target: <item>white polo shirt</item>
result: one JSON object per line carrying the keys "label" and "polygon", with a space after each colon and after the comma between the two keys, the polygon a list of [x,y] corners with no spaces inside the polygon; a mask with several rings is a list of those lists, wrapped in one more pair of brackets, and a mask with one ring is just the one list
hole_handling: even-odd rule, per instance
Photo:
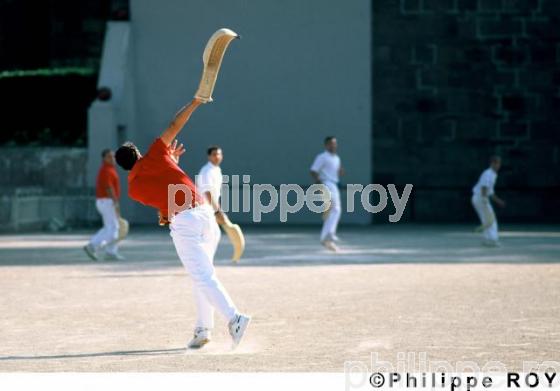
{"label": "white polo shirt", "polygon": [[316,157],[311,167],[311,171],[317,172],[319,176],[320,182],[329,182],[338,183],[339,179],[339,171],[341,164],[339,156],[328,151],[325,151]]}
{"label": "white polo shirt", "polygon": [[494,189],[495,183],[497,179],[497,174],[492,168],[488,168],[482,173],[477,183],[472,190],[474,195],[481,196],[482,187],[486,187],[488,189],[487,196],[494,194]]}
{"label": "white polo shirt", "polygon": [[210,192],[214,202],[219,203],[219,199],[221,194],[221,188],[223,180],[222,176],[222,172],[220,167],[209,162],[203,166],[198,174],[195,179],[198,192],[202,195],[207,192]]}

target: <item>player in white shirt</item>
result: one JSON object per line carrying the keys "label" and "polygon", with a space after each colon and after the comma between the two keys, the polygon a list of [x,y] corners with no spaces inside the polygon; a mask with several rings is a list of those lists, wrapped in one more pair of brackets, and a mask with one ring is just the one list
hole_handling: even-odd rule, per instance
{"label": "player in white shirt", "polygon": [[[208,157],[208,162],[201,169],[197,176],[195,177],[196,187],[199,193],[205,197],[214,210],[216,219],[212,223],[211,231],[212,236],[208,243],[211,248],[211,255],[210,259],[214,259],[214,255],[217,249],[221,234],[218,224],[223,224],[224,215],[220,207],[221,188],[223,180],[220,165],[223,159],[222,149],[218,146],[214,145],[209,147],[207,151]],[[210,341],[211,331],[214,326],[214,309],[202,291],[199,291],[195,285],[194,292],[198,316],[193,339],[189,342],[188,347],[192,349],[200,348]]]}
{"label": "player in white shirt", "polygon": [[505,202],[495,195],[494,188],[498,172],[501,166],[501,158],[497,156],[492,156],[490,160],[490,167],[482,173],[477,183],[472,190],[473,194],[471,199],[473,207],[478,215],[482,225],[478,229],[483,232],[483,244],[490,246],[499,246],[498,226],[496,217],[490,201],[491,200],[501,207],[505,207]]}
{"label": "player in white shirt", "polygon": [[343,169],[341,165],[341,161],[337,153],[337,141],[335,137],[329,136],[324,140],[325,151],[318,155],[315,159],[311,167],[311,175],[315,182],[324,184],[330,193],[331,204],[327,215],[324,221],[320,237],[321,242],[324,246],[333,251],[337,251],[337,247],[334,242],[339,240],[336,235],[337,227],[341,213],[340,193],[338,188],[339,176],[343,175]]}

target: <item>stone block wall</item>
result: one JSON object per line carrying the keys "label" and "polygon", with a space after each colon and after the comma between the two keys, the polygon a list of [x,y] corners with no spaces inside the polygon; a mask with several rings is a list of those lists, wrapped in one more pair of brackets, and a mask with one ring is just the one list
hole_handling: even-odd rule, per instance
{"label": "stone block wall", "polygon": [[419,221],[463,221],[476,219],[469,202],[470,189],[486,165],[490,154],[501,154],[504,165],[498,180],[497,191],[512,202],[499,214],[503,221],[560,221],[560,117],[555,113],[560,103],[560,0],[373,0],[373,169],[375,182],[400,184],[411,183],[415,186],[409,219]]}

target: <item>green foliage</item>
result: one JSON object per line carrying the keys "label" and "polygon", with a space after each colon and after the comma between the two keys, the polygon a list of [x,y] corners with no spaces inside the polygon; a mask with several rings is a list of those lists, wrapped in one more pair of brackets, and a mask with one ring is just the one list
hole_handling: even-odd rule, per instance
{"label": "green foliage", "polygon": [[42,77],[65,76],[71,75],[88,76],[94,75],[97,71],[93,68],[83,67],[62,67],[58,68],[46,68],[31,70],[12,70],[0,71],[0,79],[14,78],[23,77]]}

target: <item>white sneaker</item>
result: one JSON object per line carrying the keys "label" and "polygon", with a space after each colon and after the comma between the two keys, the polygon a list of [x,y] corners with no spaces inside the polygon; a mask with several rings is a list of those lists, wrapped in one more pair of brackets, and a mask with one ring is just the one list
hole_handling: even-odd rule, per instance
{"label": "white sneaker", "polygon": [[238,346],[244,334],[246,329],[250,322],[251,318],[248,316],[242,314],[238,314],[228,323],[229,332],[232,338],[233,342],[232,349]]}
{"label": "white sneaker", "polygon": [[488,247],[501,247],[501,243],[497,240],[491,240],[487,239],[482,242],[483,246]]}
{"label": "white sneaker", "polygon": [[340,251],[339,250],[335,243],[331,240],[325,240],[321,242],[323,246],[330,250],[331,251],[336,252]]}
{"label": "white sneaker", "polygon": [[333,234],[332,236],[331,234],[331,239],[335,242],[339,242],[340,240],[338,236]]}
{"label": "white sneaker", "polygon": [[117,253],[118,254],[113,254],[107,253],[104,259],[108,261],[122,261],[126,259],[121,255]]}
{"label": "white sneaker", "polygon": [[92,260],[97,261],[98,259],[94,248],[91,244],[87,244],[87,245],[83,247],[83,249],[85,252]]}
{"label": "white sneaker", "polygon": [[194,329],[194,335],[190,342],[188,343],[187,348],[190,349],[199,349],[205,345],[209,342],[210,342],[210,331],[208,328],[198,327]]}

